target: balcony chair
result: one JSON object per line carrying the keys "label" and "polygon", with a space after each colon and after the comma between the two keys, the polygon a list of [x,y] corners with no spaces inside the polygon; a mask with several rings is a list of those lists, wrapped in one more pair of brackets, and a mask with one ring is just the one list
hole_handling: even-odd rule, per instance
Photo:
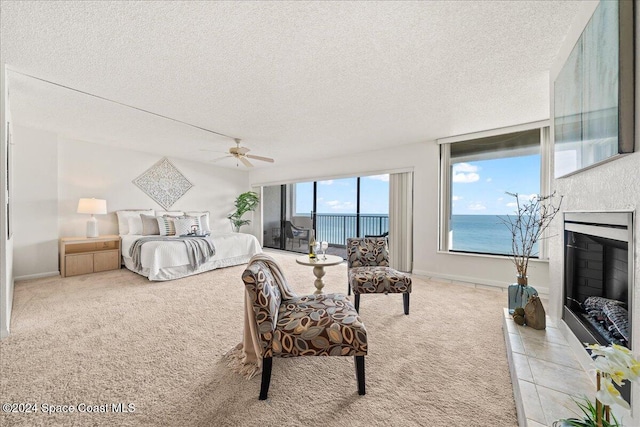
{"label": "balcony chair", "polygon": [[[273,357],[319,356],[354,356],[358,394],[365,395],[365,368],[364,357],[367,353],[367,332],[353,305],[344,294],[329,294],[294,296],[284,301],[276,278],[286,282],[277,264],[263,259],[251,262],[242,275],[248,298],[247,302],[251,302],[255,316],[256,328],[262,360],[262,377],[259,400],[267,399],[271,375]],[[268,255],[261,254],[264,259]]]}
{"label": "balcony chair", "polygon": [[385,243],[387,246],[388,248],[388,239],[389,233],[388,231],[378,235],[366,235],[363,237],[368,238],[375,238],[380,237],[385,239]]}
{"label": "balcony chair", "polygon": [[[306,229],[294,226],[291,221],[285,221],[284,226],[285,238],[291,241],[291,250],[293,250],[293,245],[297,237],[298,241],[299,248],[302,244],[301,241],[304,240],[308,242],[310,237],[310,229]],[[285,250],[286,248],[286,240],[285,242]]]}
{"label": "balcony chair", "polygon": [[403,293],[404,314],[409,315],[409,298],[412,288],[412,279],[408,275],[389,267],[389,257],[386,242],[386,237],[377,237],[373,238],[347,238],[347,252],[349,295],[353,289],[356,311],[359,311],[360,295],[372,293]]}

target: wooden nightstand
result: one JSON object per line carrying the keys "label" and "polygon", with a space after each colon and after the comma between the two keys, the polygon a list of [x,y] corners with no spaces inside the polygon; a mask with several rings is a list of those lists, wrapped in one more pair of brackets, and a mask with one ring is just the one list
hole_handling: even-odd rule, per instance
{"label": "wooden nightstand", "polygon": [[59,246],[60,258],[60,272],[62,277],[78,275],[110,270],[119,269],[121,264],[121,245],[120,236],[116,235],[104,235],[96,238],[78,237],[66,237],[60,238]]}

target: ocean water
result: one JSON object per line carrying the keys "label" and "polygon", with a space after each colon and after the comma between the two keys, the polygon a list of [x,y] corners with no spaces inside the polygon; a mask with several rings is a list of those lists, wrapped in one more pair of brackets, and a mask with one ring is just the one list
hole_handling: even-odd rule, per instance
{"label": "ocean water", "polygon": [[[506,255],[511,254],[511,234],[509,230],[496,215],[453,215],[451,220],[452,240],[452,250],[457,251],[491,254]],[[344,245],[347,237],[356,236],[356,214],[317,214],[316,221],[316,240],[327,241],[332,245]],[[363,214],[360,219],[360,235],[378,235],[389,230],[388,216],[383,214]],[[538,249],[536,244],[533,251],[536,255]]]}
{"label": "ocean water", "polygon": [[[340,215],[320,213],[316,215],[316,239],[321,241],[324,240],[333,245],[346,245],[346,238],[357,236],[356,230],[357,218],[355,214],[340,214]],[[389,230],[389,222],[388,215],[384,214],[360,214],[360,235],[379,235]]]}
{"label": "ocean water", "polygon": [[[502,254],[507,255],[511,253],[512,239],[511,233],[497,215],[452,215],[451,226],[453,240],[452,249],[456,251],[475,252],[491,254]],[[538,249],[537,244],[534,247],[534,253],[537,254]]]}

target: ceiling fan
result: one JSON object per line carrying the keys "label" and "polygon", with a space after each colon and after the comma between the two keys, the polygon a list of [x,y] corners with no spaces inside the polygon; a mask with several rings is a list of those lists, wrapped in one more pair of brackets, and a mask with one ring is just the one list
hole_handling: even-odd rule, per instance
{"label": "ceiling fan", "polygon": [[245,147],[241,147],[240,144],[241,139],[235,137],[236,147],[229,148],[228,155],[212,160],[213,163],[226,158],[233,157],[242,162],[244,166],[249,167],[253,167],[253,164],[247,159],[250,159],[273,163],[274,159],[266,157],[246,154],[251,150]]}

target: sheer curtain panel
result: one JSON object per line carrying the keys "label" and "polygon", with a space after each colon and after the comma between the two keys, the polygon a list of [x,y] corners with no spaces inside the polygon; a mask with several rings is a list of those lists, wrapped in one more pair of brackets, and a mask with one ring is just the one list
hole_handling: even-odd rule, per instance
{"label": "sheer curtain panel", "polygon": [[390,266],[395,269],[405,272],[412,272],[413,250],[412,228],[413,220],[413,172],[406,172],[404,173],[389,174],[389,238]]}

